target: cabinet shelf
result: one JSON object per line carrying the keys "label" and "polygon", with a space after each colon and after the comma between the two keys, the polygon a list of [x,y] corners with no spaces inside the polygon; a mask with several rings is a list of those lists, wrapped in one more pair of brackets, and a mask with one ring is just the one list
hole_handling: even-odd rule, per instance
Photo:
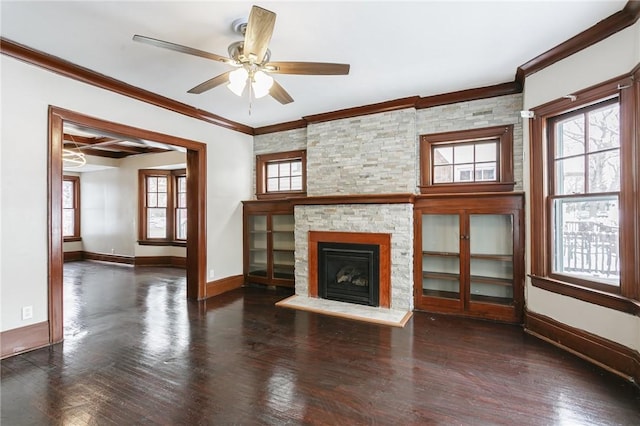
{"label": "cabinet shelf", "polygon": [[511,262],[513,260],[513,256],[511,255],[495,254],[473,254],[473,253],[469,255],[471,259],[493,260],[500,261],[507,261]]}
{"label": "cabinet shelf", "polygon": [[454,273],[447,273],[437,272],[423,271],[423,278],[442,279],[446,280],[459,281],[460,279],[460,274]]}
{"label": "cabinet shelf", "polygon": [[448,257],[459,257],[459,253],[451,252],[447,252],[427,251],[422,251],[423,255],[428,256]]}
{"label": "cabinet shelf", "polygon": [[454,292],[439,290],[423,289],[423,296],[432,297],[442,298],[447,299],[458,299],[460,298],[460,294],[456,292]]}
{"label": "cabinet shelf", "polygon": [[258,252],[265,251],[267,250],[266,246],[265,248],[261,248],[255,247],[257,248],[249,248],[249,250],[253,252]]}
{"label": "cabinet shelf", "polygon": [[510,287],[513,283],[513,279],[507,278],[490,277],[484,276],[475,276],[470,276],[470,281],[474,283],[479,283],[497,285],[506,286]]}
{"label": "cabinet shelf", "polygon": [[275,233],[285,233],[292,234],[294,233],[294,229],[273,229],[272,232]]}
{"label": "cabinet shelf", "polygon": [[282,252],[288,252],[292,253],[296,250],[293,248],[273,248],[273,251]]}

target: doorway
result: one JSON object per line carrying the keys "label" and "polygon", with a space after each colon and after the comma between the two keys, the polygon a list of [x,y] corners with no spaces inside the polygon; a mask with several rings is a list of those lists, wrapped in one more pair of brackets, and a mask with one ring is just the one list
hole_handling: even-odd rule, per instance
{"label": "doorway", "polygon": [[103,120],[60,108],[51,106],[49,110],[48,173],[48,227],[49,231],[48,246],[48,300],[49,342],[53,344],[63,341],[63,271],[62,188],[63,170],[62,163],[63,131],[65,125],[71,125],[92,128],[98,131],[116,133],[127,136],[186,148],[187,190],[187,252],[186,261],[187,299],[203,300],[206,296],[206,147],[203,143]]}

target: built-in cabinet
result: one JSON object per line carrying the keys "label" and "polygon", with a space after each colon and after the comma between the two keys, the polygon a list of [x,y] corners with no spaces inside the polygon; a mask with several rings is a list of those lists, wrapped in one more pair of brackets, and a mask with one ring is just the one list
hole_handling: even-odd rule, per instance
{"label": "built-in cabinet", "polygon": [[294,266],[295,262],[294,253],[294,222],[293,207],[288,201],[244,201],[244,274],[246,282],[290,287],[294,287]]}
{"label": "built-in cabinet", "polygon": [[417,197],[414,210],[415,230],[415,307],[419,309],[433,312],[452,313],[510,322],[521,322],[524,299],[523,289],[524,275],[524,237],[523,194],[506,194],[460,195],[433,195]]}

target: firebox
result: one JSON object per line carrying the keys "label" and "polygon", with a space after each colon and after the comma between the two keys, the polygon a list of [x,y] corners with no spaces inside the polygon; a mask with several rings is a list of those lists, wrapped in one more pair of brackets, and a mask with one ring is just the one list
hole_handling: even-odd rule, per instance
{"label": "firebox", "polygon": [[372,306],[379,306],[380,293],[379,289],[380,263],[380,245],[368,244],[328,242],[318,242],[318,296],[326,299]]}

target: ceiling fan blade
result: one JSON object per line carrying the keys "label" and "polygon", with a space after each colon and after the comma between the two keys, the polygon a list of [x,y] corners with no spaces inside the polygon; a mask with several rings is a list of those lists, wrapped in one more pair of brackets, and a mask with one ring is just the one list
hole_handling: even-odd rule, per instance
{"label": "ceiling fan blade", "polygon": [[269,94],[275,99],[279,102],[284,105],[293,102],[293,98],[289,94],[281,85],[274,80],[272,87],[270,89]]}
{"label": "ceiling fan blade", "polygon": [[326,63],[308,62],[270,62],[265,65],[266,70],[272,73],[287,74],[310,75],[345,75],[349,74],[350,68],[349,64]]}
{"label": "ceiling fan blade", "polygon": [[212,53],[189,47],[153,38],[139,35],[134,35],[132,40],[139,42],[144,43],[158,47],[164,48],[187,54],[201,57],[225,63],[233,63],[231,59]]}
{"label": "ceiling fan blade", "polygon": [[189,90],[188,93],[196,94],[200,94],[206,91],[225,83],[229,83],[229,74],[233,71],[228,71],[202,83]]}
{"label": "ceiling fan blade", "polygon": [[276,14],[272,12],[257,6],[253,6],[250,13],[245,33],[243,52],[244,56],[249,59],[251,55],[255,55],[254,63],[261,63],[266,53],[274,29]]}

